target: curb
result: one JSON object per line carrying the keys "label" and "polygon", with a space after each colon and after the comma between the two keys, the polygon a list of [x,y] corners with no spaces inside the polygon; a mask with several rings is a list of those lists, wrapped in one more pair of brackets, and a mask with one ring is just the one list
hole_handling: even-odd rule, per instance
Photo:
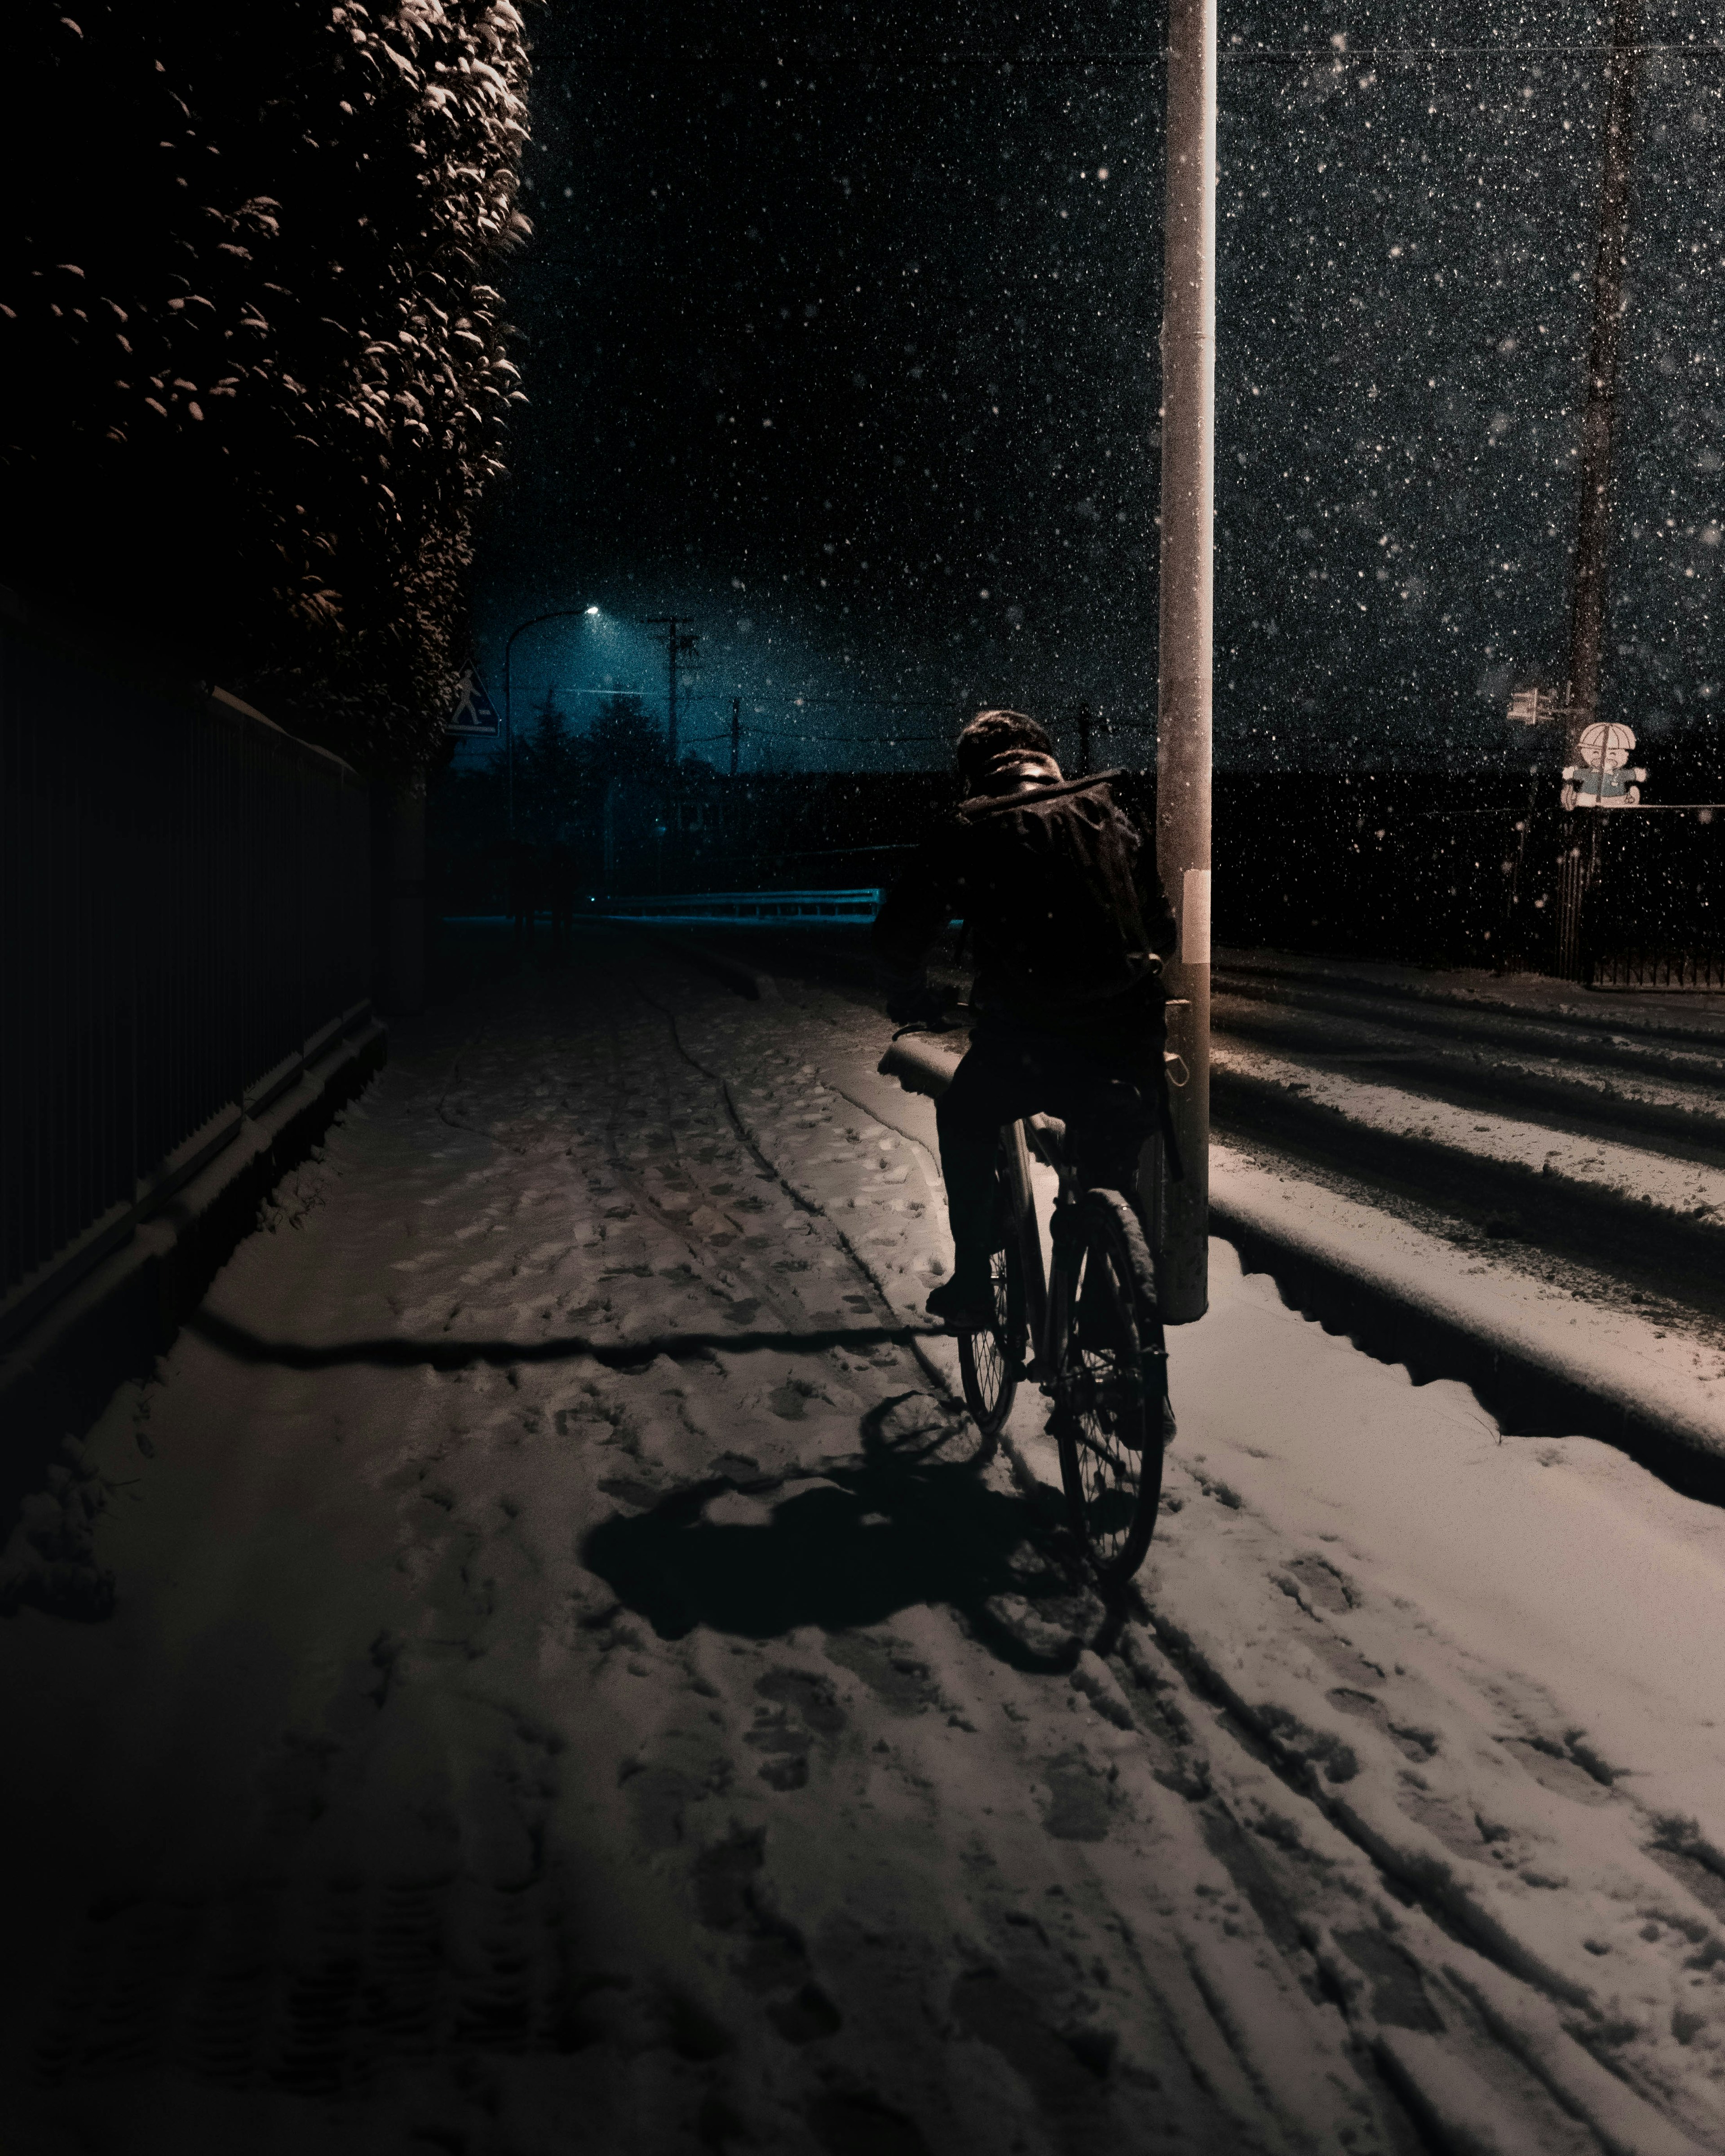
{"label": "curb", "polygon": [[0,1423],[6,1438],[0,1453],[0,1543],[3,1543],[24,1497],[39,1489],[65,1435],[87,1430],[119,1383],[151,1371],[220,1270],[255,1224],[259,1208],[285,1173],[305,1158],[340,1111],[387,1060],[387,1029],[375,1019],[317,1061],[152,1216],[12,1343],[0,1363]]}
{"label": "curb", "polygon": [[1653,1398],[1631,1378],[1595,1366],[1579,1374],[1553,1343],[1507,1302],[1491,1313],[1469,1308],[1461,1293],[1445,1300],[1412,1277],[1398,1278],[1396,1260],[1379,1249],[1368,1260],[1306,1222],[1296,1227],[1238,1196],[1219,1196],[1212,1186],[1210,1231],[1236,1248],[1245,1271],[1270,1274],[1286,1303],[1378,1359],[1404,1364],[1417,1383],[1450,1378],[1467,1384],[1507,1435],[1589,1435],[1625,1450],[1684,1493],[1717,1502],[1725,1497],[1725,1398],[1717,1415],[1688,1409],[1679,1400]]}
{"label": "curb", "polygon": [[[1331,997],[1440,1014],[1455,1011],[1521,1027],[1568,1027],[1603,1035],[1629,1034],[1716,1053],[1725,1047],[1725,991],[1596,989],[1538,974],[1512,977],[1548,988],[1551,993],[1515,996],[1494,987],[1456,985],[1444,973],[1408,968],[1403,978],[1392,978],[1394,968],[1372,974],[1351,970],[1345,963],[1217,945],[1213,954],[1214,992],[1293,1004]],[[1673,997],[1686,1007],[1671,1008]]]}
{"label": "curb", "polygon": [[[1725,1222],[1625,1196],[1615,1188],[1543,1173],[1537,1167],[1469,1152],[1441,1138],[1374,1126],[1327,1101],[1309,1100],[1281,1084],[1217,1060],[1211,1074],[1212,1122],[1219,1134],[1292,1148],[1355,1174],[1364,1172],[1441,1205],[1465,1203],[1512,1214],[1559,1245],[1583,1250],[1605,1242],[1654,1267],[1697,1266],[1704,1275],[1725,1272]],[[1578,1142],[1554,1123],[1554,1138],[1573,1145]]]}
{"label": "curb", "polygon": [[[1244,1270],[1269,1274],[1286,1304],[1380,1360],[1404,1364],[1417,1383],[1449,1378],[1467,1384],[1507,1435],[1589,1435],[1627,1452],[1686,1495],[1725,1502],[1725,1392],[1716,1411],[1702,1397],[1686,1404],[1674,1381],[1594,1364],[1580,1372],[1558,1344],[1512,1301],[1455,1284],[1448,1296],[1432,1292],[1429,1266],[1378,1245],[1363,1252],[1337,1229],[1327,1234],[1309,1219],[1295,1224],[1241,1193],[1219,1193],[1214,1167],[1209,1211],[1211,1232],[1235,1247]],[[889,1046],[878,1068],[910,1090],[938,1099],[957,1063],[923,1039],[906,1039]]]}

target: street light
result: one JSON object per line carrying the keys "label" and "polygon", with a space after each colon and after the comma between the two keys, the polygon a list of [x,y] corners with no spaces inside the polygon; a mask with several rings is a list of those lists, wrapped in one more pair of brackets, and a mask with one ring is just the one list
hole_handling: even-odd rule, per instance
{"label": "street light", "polygon": [[507,765],[508,831],[511,841],[514,835],[513,746],[511,690],[511,661],[513,644],[518,637],[530,629],[552,620],[599,616],[601,610],[596,603],[583,608],[556,610],[524,621],[513,629],[506,639],[504,675],[505,724]]}

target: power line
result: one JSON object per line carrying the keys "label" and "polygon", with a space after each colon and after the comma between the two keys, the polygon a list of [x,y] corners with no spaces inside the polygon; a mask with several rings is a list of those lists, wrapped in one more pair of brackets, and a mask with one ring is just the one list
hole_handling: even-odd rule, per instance
{"label": "power line", "polygon": [[[795,64],[814,71],[845,67],[904,73],[930,66],[1156,68],[1167,64],[1165,49],[1019,49],[1015,50],[934,45],[919,50],[906,48],[885,59],[860,49],[803,53]],[[1389,45],[1224,48],[1217,54],[1219,65],[1373,65],[1394,61],[1422,63],[1441,59],[1519,61],[1556,57],[1602,58],[1615,49],[1603,43],[1555,43],[1536,44]],[[668,64],[752,71],[796,49],[776,45],[768,56],[654,47],[649,58],[655,71]],[[1725,41],[1646,43],[1633,49],[1639,56],[1713,58],[1725,53]],[[583,65],[635,66],[649,57],[633,49],[583,54]],[[793,87],[807,86],[789,78]]]}
{"label": "power line", "polygon": [[[946,734],[885,737],[875,735],[840,736],[803,732],[772,734],[759,727],[748,730],[753,737],[781,747],[793,747],[809,742],[828,745],[849,745],[865,747],[916,745],[951,747],[951,737]],[[698,737],[685,747],[729,740],[728,733]]]}
{"label": "power line", "polygon": [[[762,699],[752,705],[757,711],[769,709],[825,708],[870,710],[927,710],[928,699],[903,699],[887,700],[848,697],[787,696]],[[731,701],[726,691],[693,692],[685,696],[685,701]]]}
{"label": "power line", "polygon": [[[1344,48],[1237,48],[1218,53],[1219,64],[1264,61],[1296,64],[1320,60],[1339,65],[1355,61],[1373,64],[1383,59],[1504,59],[1605,56],[1620,49],[1608,44],[1553,44],[1537,45],[1348,45]],[[1715,56],[1725,51],[1725,44],[1716,41],[1697,41],[1692,44],[1645,44],[1632,49],[1639,54],[1672,54]]]}

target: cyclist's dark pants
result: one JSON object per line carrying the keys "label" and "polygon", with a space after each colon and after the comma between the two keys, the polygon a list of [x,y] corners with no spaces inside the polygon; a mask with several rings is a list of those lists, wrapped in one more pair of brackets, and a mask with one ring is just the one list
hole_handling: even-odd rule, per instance
{"label": "cyclist's dark pants", "polygon": [[997,1021],[979,1029],[936,1110],[943,1173],[958,1277],[983,1270],[997,1240],[995,1159],[1001,1125],[1040,1111],[1064,1122],[1081,1181],[1134,1194],[1141,1145],[1157,1127],[1160,1029],[1123,1040],[1117,1031],[1102,1039],[1058,1035]]}

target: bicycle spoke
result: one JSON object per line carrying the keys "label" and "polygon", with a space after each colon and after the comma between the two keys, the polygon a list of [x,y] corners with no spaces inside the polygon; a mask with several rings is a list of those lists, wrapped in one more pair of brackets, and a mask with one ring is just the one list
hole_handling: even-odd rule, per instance
{"label": "bicycle spoke", "polygon": [[989,1268],[993,1324],[982,1331],[961,1336],[957,1342],[966,1403],[985,1440],[992,1441],[1008,1419],[1019,1375],[1024,1331],[1024,1300],[1019,1259],[1003,1163],[1000,1190],[1002,1246],[992,1255]]}
{"label": "bicycle spoke", "polygon": [[1058,1387],[1056,1423],[1072,1522],[1106,1583],[1118,1584],[1136,1569],[1149,1539],[1160,1486],[1160,1380],[1146,1384],[1161,1345],[1142,1235],[1126,1204],[1113,1194],[1096,1193],[1086,1199],[1072,1295],[1073,1321]]}

